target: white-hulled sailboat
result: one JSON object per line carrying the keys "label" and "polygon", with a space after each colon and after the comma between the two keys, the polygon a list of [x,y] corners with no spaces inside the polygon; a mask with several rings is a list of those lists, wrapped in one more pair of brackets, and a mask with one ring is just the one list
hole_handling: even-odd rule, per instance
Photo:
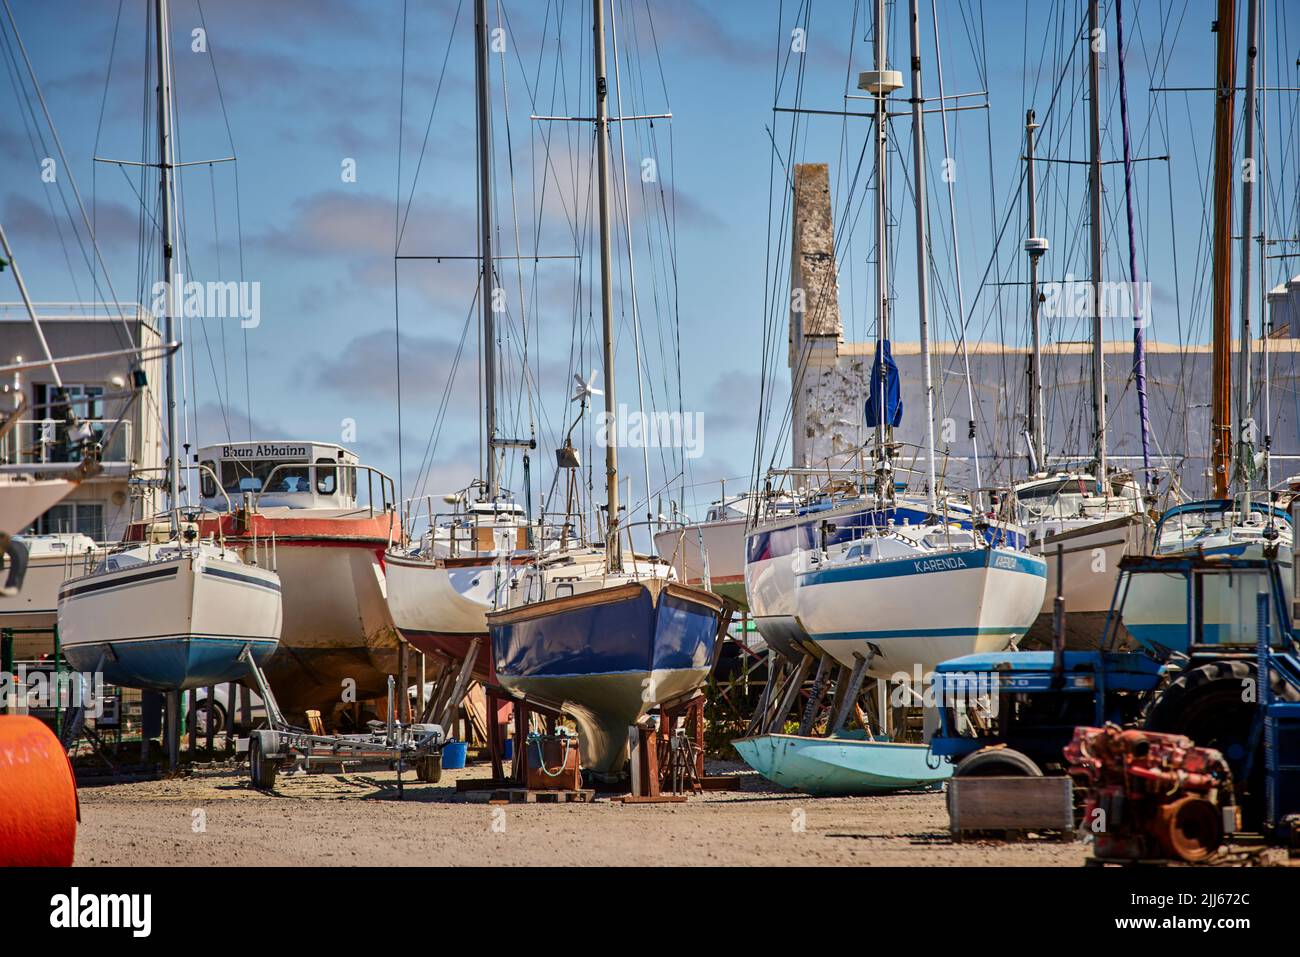
{"label": "white-hulled sailboat", "polygon": [[[1042,606],[1026,641],[1050,646],[1054,629],[1054,601],[1058,592],[1064,596],[1066,612],[1064,640],[1068,649],[1091,649],[1101,642],[1123,555],[1144,552],[1151,529],[1142,490],[1131,474],[1113,471],[1108,467],[1106,397],[1103,357],[1100,115],[1098,51],[1090,50],[1090,130],[1089,190],[1092,311],[1092,398],[1094,449],[1091,469],[1048,470],[1043,392],[1038,265],[1049,246],[1047,239],[1037,235],[1037,205],[1034,144],[1037,126],[1032,109],[1026,116],[1026,177],[1027,237],[1023,245],[1028,256],[1031,338],[1028,427],[1026,431],[1032,474],[1013,489],[1017,520],[1027,531],[1031,551],[1048,559],[1048,581]],[[1137,350],[1143,378],[1141,317],[1137,315]],[[1149,425],[1142,419],[1144,450]]]}
{"label": "white-hulled sailboat", "polygon": [[[58,620],[64,655],[75,670],[102,672],[106,683],[169,691],[169,708],[175,746],[176,691],[233,680],[248,672],[240,656],[246,649],[259,661],[276,651],[282,623],[279,580],[275,572],[247,563],[217,538],[202,540],[195,522],[182,517],[180,495],[180,451],[176,397],[176,353],[168,354],[165,385],[169,458],[166,472],[170,511],[153,522],[148,540],[113,552],[90,574],[67,580],[59,589]],[[174,163],[171,121],[171,66],[167,0],[154,0],[158,78],[160,214],[163,266],[167,289],[164,323],[166,342],[173,341],[173,316],[176,309]]]}
{"label": "white-hulled sailboat", "polygon": [[[708,677],[724,601],[712,593],[676,582],[670,565],[623,552],[616,445],[606,442],[607,525],[604,546],[584,546],[567,553],[544,553],[506,593],[511,606],[487,615],[496,681],[511,693],[561,709],[576,719],[583,768],[600,779],[619,776],[627,759],[628,728],[652,710],[694,697]],[[595,123],[601,255],[601,302],[606,416],[616,416],[609,189],[609,123],[603,0],[594,0]]]}
{"label": "white-hulled sailboat", "polygon": [[[1235,77],[1235,22],[1230,17],[1218,32],[1216,88],[1227,92],[1216,98],[1215,124],[1211,310],[1214,379],[1212,385],[1210,446],[1213,493],[1211,500],[1181,504],[1167,511],[1156,526],[1153,552],[1157,555],[1191,554],[1276,559],[1283,569],[1282,579],[1288,605],[1294,595],[1293,561],[1294,531],[1290,515],[1269,501],[1268,452],[1255,453],[1251,415],[1251,261],[1253,241],[1253,176],[1242,179],[1241,263],[1243,283],[1240,305],[1240,345],[1236,398],[1235,454],[1232,383],[1232,192],[1235,167],[1232,148]],[[1144,589],[1129,595],[1124,607],[1124,626],[1141,644],[1161,655],[1187,651],[1189,635],[1186,589],[1181,576],[1145,576]],[[1236,622],[1252,620],[1251,608],[1233,576],[1215,575],[1200,597],[1203,634],[1224,641],[1238,640]],[[1242,162],[1253,169],[1263,157],[1255,157],[1256,65],[1259,26],[1257,5],[1251,4],[1248,22],[1246,94]],[[1265,490],[1252,493],[1251,480],[1258,457],[1264,463]]]}
{"label": "white-hulled sailboat", "polygon": [[[923,142],[917,113],[914,136],[915,160],[918,300],[927,426],[927,519],[919,525],[888,520],[868,525],[857,538],[805,552],[796,561],[796,617],[813,642],[843,665],[853,667],[860,656],[868,673],[883,677],[930,671],[941,661],[971,652],[1009,648],[1031,625],[1044,597],[1046,574],[1045,561],[1018,548],[1015,533],[987,536],[944,519],[937,493],[928,317],[929,290],[927,256]],[[858,85],[875,99],[877,345],[866,406],[866,425],[875,429],[876,507],[885,512],[894,499],[893,428],[901,422],[902,408],[897,367],[892,359],[889,342],[887,175],[887,97],[902,86],[902,74],[886,67],[883,2],[876,11],[876,69],[862,74]],[[919,51],[913,50],[914,105],[919,103]]]}
{"label": "white-hulled sailboat", "polygon": [[386,599],[391,618],[402,638],[424,653],[459,663],[473,655],[472,671],[477,680],[487,680],[492,672],[486,614],[496,606],[498,592],[531,556],[533,528],[524,509],[500,485],[498,456],[502,450],[535,445],[531,440],[508,440],[497,434],[497,337],[494,299],[495,277],[490,91],[487,13],[485,5],[476,4],[475,51],[479,197],[480,283],[478,297],[482,312],[482,369],[486,474],[467,488],[447,497],[450,510],[441,516],[428,509],[428,530],[413,547],[390,547],[385,555]]}

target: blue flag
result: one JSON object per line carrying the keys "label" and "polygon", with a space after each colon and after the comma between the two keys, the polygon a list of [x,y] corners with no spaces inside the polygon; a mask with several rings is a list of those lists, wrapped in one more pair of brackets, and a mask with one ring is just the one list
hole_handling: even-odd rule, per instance
{"label": "blue flag", "polygon": [[896,427],[900,425],[903,411],[898,368],[892,357],[889,340],[882,340],[878,345],[872,367],[870,389],[865,408],[866,426],[874,428],[882,421],[881,404],[883,399],[884,411],[883,420],[886,425]]}

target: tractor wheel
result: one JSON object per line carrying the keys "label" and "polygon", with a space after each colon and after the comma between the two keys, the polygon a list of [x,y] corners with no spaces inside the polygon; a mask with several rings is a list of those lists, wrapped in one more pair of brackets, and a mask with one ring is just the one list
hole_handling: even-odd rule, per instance
{"label": "tractor wheel", "polygon": [[1003,747],[985,748],[968,755],[959,762],[953,773],[953,777],[992,777],[996,776],[1009,777],[1043,777],[1041,770],[1032,759],[1018,751]]}
{"label": "tractor wheel", "polygon": [[[1235,797],[1242,810],[1244,827],[1255,829],[1262,819],[1264,788],[1264,758],[1261,739],[1257,744],[1249,779],[1243,781],[1243,773],[1249,756],[1250,737],[1258,706],[1255,688],[1257,669],[1253,661],[1226,660],[1207,663],[1183,672],[1152,700],[1143,717],[1143,727],[1150,731],[1185,735],[1198,746],[1220,750],[1233,772]],[[1286,701],[1298,701],[1300,697],[1290,686],[1273,674],[1271,684],[1273,694]]]}

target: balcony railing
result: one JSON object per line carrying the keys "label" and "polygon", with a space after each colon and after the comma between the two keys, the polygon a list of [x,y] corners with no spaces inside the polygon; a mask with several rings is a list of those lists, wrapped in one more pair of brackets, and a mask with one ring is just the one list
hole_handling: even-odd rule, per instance
{"label": "balcony railing", "polygon": [[[69,444],[68,431],[62,421],[51,419],[23,419],[18,422],[16,427],[0,439],[0,465],[37,465],[76,462],[81,460],[80,450]],[[100,458],[103,463],[130,463],[133,459],[132,422],[107,419],[83,420],[83,424],[89,426],[94,437],[103,444]]]}

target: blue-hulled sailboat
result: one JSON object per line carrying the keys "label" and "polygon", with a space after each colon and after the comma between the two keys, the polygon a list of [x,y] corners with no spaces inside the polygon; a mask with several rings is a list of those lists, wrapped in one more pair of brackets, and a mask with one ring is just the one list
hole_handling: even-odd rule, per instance
{"label": "blue-hulled sailboat", "polygon": [[[627,729],[649,711],[694,697],[708,677],[724,601],[710,592],[675,582],[670,564],[622,550],[616,445],[606,441],[607,522],[604,544],[561,549],[540,556],[506,592],[508,606],[487,616],[497,683],[517,696],[550,705],[573,715],[578,727],[582,767],[598,780],[621,776],[627,757]],[[610,422],[616,417],[608,156],[609,122],[605,59],[604,1],[595,0],[594,9],[597,166],[599,205],[605,413]],[[561,467],[577,468],[576,452],[567,462],[560,455]],[[579,396],[583,402],[596,391],[585,387]]]}

